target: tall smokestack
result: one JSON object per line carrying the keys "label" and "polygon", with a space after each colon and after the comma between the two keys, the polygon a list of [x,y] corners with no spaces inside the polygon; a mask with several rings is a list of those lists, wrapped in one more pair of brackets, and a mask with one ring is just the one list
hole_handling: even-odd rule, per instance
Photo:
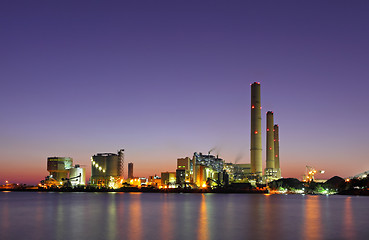
{"label": "tall smokestack", "polygon": [[192,160],[193,166],[193,182],[196,186],[197,182],[197,167],[196,158],[196,154],[195,152]]}
{"label": "tall smokestack", "polygon": [[281,178],[281,174],[279,158],[279,127],[278,125],[274,125],[274,145],[275,163],[275,167],[274,167],[277,171],[277,178]]}
{"label": "tall smokestack", "polygon": [[261,125],[261,113],[260,90],[260,83],[254,82],[251,86],[251,140],[250,149],[251,169],[251,173],[261,177],[262,175],[262,148]]}
{"label": "tall smokestack", "polygon": [[133,179],[133,163],[131,162],[129,163],[128,164],[128,177],[129,179]]}
{"label": "tall smokestack", "polygon": [[266,147],[267,145],[266,154],[266,167],[268,170],[273,172],[273,170],[275,167],[275,162],[274,143],[274,123],[273,112],[269,111],[266,114],[267,119],[266,128],[267,133],[266,134]]}

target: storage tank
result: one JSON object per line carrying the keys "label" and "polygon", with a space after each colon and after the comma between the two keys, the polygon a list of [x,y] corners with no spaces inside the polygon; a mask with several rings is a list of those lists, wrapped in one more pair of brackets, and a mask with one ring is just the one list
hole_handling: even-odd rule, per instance
{"label": "storage tank", "polygon": [[105,176],[106,168],[106,157],[102,154],[95,154],[91,159],[91,173],[92,177],[103,177]]}
{"label": "storage tank", "polygon": [[85,172],[85,168],[82,168],[78,165],[76,165],[76,166],[70,169],[70,174],[69,178],[72,185],[72,186],[85,185],[85,176],[86,176]]}
{"label": "storage tank", "polygon": [[108,176],[119,177],[119,158],[117,154],[109,154],[106,159],[106,175]]}
{"label": "storage tank", "polygon": [[109,182],[111,182],[112,178],[116,179],[121,177],[120,174],[121,165],[120,162],[120,158],[118,154],[110,153],[99,153],[91,157],[91,183],[94,184],[105,185],[106,187]]}

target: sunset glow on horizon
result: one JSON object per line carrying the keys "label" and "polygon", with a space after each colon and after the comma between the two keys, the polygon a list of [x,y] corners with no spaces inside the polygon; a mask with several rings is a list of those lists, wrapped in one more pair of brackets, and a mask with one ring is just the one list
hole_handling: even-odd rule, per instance
{"label": "sunset glow on horizon", "polygon": [[[266,163],[266,111],[274,112],[274,123],[279,126],[281,172],[283,177],[301,178],[307,165],[319,170],[326,170],[324,174],[316,173],[316,178],[327,179],[336,175],[346,178],[368,170],[369,162],[366,152],[369,131],[366,127],[369,117],[369,67],[369,3],[364,1],[350,2],[342,1],[276,2],[235,1],[231,4],[221,1],[157,1],[134,2],[126,1],[65,1],[61,2],[39,1],[16,3],[12,1],[0,2],[1,41],[0,76],[1,81],[0,96],[0,185],[8,181],[14,183],[36,184],[47,175],[47,157],[69,157],[86,169],[88,179],[91,173],[91,156],[97,153],[115,153],[120,149],[125,148],[125,177],[128,162],[134,163],[134,177],[148,177],[166,171],[175,171],[177,158],[192,157],[195,151],[206,154],[210,150],[227,162],[250,163],[250,133],[262,134],[263,170]],[[255,108],[250,102],[250,85],[260,81],[262,114],[262,133],[250,130],[250,111]]]}

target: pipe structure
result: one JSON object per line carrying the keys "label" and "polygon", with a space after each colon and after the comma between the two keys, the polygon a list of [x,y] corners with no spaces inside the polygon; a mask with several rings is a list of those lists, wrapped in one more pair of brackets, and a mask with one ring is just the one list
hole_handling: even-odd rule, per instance
{"label": "pipe structure", "polygon": [[275,167],[274,167],[277,171],[277,178],[281,178],[280,162],[279,157],[279,127],[278,125],[274,125],[274,145],[275,163]]}
{"label": "pipe structure", "polygon": [[257,176],[262,177],[262,148],[261,125],[261,112],[260,89],[260,83],[254,82],[251,86],[251,134],[250,149],[251,169],[251,173]]}
{"label": "pipe structure", "polygon": [[274,123],[273,112],[269,111],[266,114],[267,121],[266,124],[266,147],[267,145],[266,154],[266,168],[272,171],[275,167],[275,162],[274,143]]}

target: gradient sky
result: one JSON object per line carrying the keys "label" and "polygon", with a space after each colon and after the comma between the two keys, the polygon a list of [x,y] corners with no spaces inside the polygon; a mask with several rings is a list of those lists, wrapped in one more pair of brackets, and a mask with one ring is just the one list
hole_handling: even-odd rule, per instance
{"label": "gradient sky", "polygon": [[[8,181],[36,184],[47,175],[46,162],[48,156],[69,156],[86,168],[90,176],[90,157],[99,152],[115,152],[120,148],[126,149],[126,162],[134,162],[134,175],[147,177],[165,171],[175,171],[177,158],[191,156],[196,152],[206,152],[215,147],[214,153],[229,162],[250,163],[250,82],[261,82],[263,114],[263,146],[265,150],[265,111],[274,110],[274,120],[280,127],[280,157],[283,177],[301,177],[307,165],[326,170],[325,174],[317,178],[328,178],[336,175],[348,177],[369,169],[368,149],[369,87],[369,1],[115,1],[5,1],[0,2],[0,183]],[[265,151],[263,151],[263,165],[265,168]]]}

